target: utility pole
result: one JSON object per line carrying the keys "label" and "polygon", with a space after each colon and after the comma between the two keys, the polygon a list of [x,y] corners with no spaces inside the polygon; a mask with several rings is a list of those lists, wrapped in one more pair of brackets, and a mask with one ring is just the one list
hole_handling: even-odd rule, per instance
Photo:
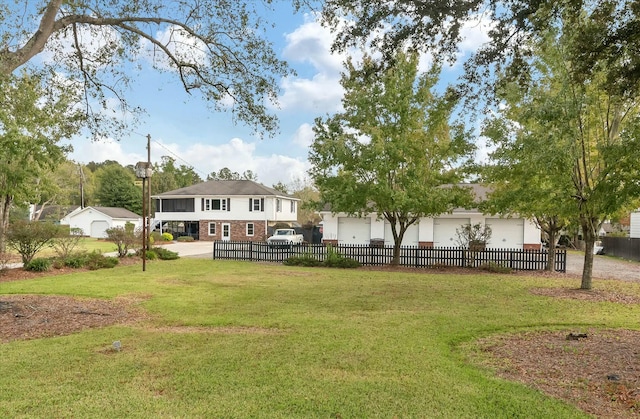
{"label": "utility pole", "polygon": [[[147,220],[147,233],[150,237],[150,227],[151,205],[151,179],[149,178],[147,185],[147,206],[148,210],[147,215],[148,215]],[[151,168],[151,163],[150,159],[151,155],[150,145],[151,139],[151,135],[147,133],[147,163],[149,168]],[[150,241],[148,238],[147,243],[147,250],[150,250]]]}

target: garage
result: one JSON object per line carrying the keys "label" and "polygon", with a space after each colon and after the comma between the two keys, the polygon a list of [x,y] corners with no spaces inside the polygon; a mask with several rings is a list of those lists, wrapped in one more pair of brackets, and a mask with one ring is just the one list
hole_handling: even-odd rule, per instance
{"label": "garage", "polygon": [[486,218],[486,224],[492,229],[492,234],[487,246],[489,248],[518,249],[522,249],[524,241],[524,220],[517,218]]}
{"label": "garage", "polygon": [[371,218],[360,218],[338,217],[338,244],[366,244],[368,245],[371,238]]}
{"label": "garage", "polygon": [[[403,239],[402,246],[417,246],[419,242],[419,228],[418,224],[414,224],[410,225],[404,235]],[[385,245],[391,246],[395,244],[394,243],[391,225],[389,222],[385,221],[385,234],[384,232]],[[396,229],[399,229],[398,225]]]}
{"label": "garage", "polygon": [[107,236],[106,231],[109,227],[109,225],[108,221],[102,220],[98,220],[91,222],[91,232],[90,236],[96,238],[106,238]]}
{"label": "garage", "polygon": [[461,228],[464,225],[470,224],[470,218],[436,218],[434,221],[434,247],[459,247],[459,244],[457,240],[456,230]]}

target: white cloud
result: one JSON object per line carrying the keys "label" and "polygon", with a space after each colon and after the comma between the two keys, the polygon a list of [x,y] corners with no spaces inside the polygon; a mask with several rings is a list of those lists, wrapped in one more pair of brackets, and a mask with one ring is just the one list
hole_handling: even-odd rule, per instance
{"label": "white cloud", "polygon": [[294,134],[293,143],[299,145],[300,147],[307,148],[313,143],[314,137],[313,126],[307,123],[303,123],[305,124],[300,125]]}
{"label": "white cloud", "polygon": [[[306,177],[306,172],[309,166],[306,160],[277,154],[261,155],[256,155],[256,144],[247,142],[239,138],[233,138],[226,143],[215,145],[200,143],[195,143],[188,145],[173,143],[166,143],[161,139],[154,139],[151,144],[151,162],[160,162],[162,156],[170,156],[176,159],[176,165],[192,166],[203,179],[211,172],[216,172],[225,167],[239,173],[250,170],[258,175],[258,182],[270,186],[280,181],[286,184],[298,179]],[[91,161],[100,162],[107,160],[114,160],[123,165],[134,165],[139,161],[146,161],[147,157],[145,149],[146,141],[141,135],[139,143],[134,146],[142,152],[138,153],[127,152],[126,149],[132,146],[131,142],[119,142],[113,139],[109,138],[93,142],[87,139],[77,139],[73,141],[74,150],[68,158],[85,164]]]}

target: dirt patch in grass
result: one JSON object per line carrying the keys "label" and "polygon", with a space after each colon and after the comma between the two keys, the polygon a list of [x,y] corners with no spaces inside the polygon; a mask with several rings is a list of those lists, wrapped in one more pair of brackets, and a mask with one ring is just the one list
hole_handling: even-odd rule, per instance
{"label": "dirt patch in grass", "polygon": [[0,297],[0,343],[5,343],[16,340],[23,340],[47,337],[68,335],[86,329],[102,327],[118,324],[131,324],[149,317],[135,305],[140,301],[135,299],[119,298],[114,300],[82,299],[64,296],[22,295],[5,295]]}
{"label": "dirt patch in grass", "polygon": [[481,350],[490,355],[483,363],[495,370],[498,375],[509,380],[517,381],[538,389],[551,396],[567,401],[589,414],[604,418],[640,417],[640,332],[629,330],[592,330],[585,331],[566,331],[531,333],[489,338],[480,342]]}

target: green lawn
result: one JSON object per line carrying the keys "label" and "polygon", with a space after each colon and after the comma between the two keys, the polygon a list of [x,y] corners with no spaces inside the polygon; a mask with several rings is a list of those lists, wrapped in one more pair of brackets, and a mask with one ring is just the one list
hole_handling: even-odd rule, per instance
{"label": "green lawn", "polygon": [[[91,252],[96,251],[103,253],[113,252],[117,251],[117,246],[112,242],[88,237],[84,237],[80,239],[78,246],[75,250],[78,251],[84,251]],[[56,254],[53,248],[46,246],[36,254],[36,258],[45,257],[54,257]],[[20,258],[19,254],[14,250],[8,249],[10,255],[13,255],[16,259]]]}
{"label": "green lawn", "polygon": [[[0,294],[42,293],[90,297],[145,296],[144,306],[153,316],[153,320],[133,327],[117,326],[67,336],[0,344],[0,411],[3,417],[280,417],[284,418],[441,417],[448,418],[587,417],[573,407],[524,386],[497,378],[491,371],[469,364],[466,343],[487,335],[537,329],[607,327],[637,328],[640,307],[607,303],[591,303],[534,296],[528,290],[534,287],[578,287],[578,281],[503,275],[443,275],[323,269],[194,259],[149,262],[146,273],[136,266],[0,284]],[[637,284],[616,283],[621,292],[640,294]],[[109,349],[114,340],[122,341],[121,353]],[[606,283],[595,281],[596,288]]]}

